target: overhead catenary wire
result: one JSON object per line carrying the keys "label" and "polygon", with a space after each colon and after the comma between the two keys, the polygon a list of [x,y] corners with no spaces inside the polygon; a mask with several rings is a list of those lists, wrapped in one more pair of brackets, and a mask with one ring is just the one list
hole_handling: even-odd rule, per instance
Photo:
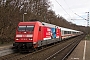
{"label": "overhead catenary wire", "polygon": [[[65,0],[64,1],[69,8],[72,12],[73,13],[79,17],[85,19],[83,20],[88,20],[83,17],[79,15],[72,10],[71,10],[69,6],[66,2]],[[80,18],[79,20],[81,20]]]}
{"label": "overhead catenary wire", "polygon": [[55,0],[62,9],[71,17],[70,14],[67,13],[65,9],[64,9],[60,3],[59,4],[57,0]]}
{"label": "overhead catenary wire", "polygon": [[80,17],[84,19],[84,20],[88,20],[79,15],[75,13],[73,13]]}

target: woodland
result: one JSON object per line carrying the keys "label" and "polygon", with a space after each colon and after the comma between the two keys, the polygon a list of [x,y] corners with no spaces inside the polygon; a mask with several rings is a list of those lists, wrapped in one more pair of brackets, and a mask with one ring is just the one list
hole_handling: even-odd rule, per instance
{"label": "woodland", "polygon": [[23,21],[23,14],[26,13],[28,13],[24,15],[24,21],[27,22],[25,21],[30,21],[32,19],[36,19],[40,21],[46,22],[52,24],[58,25],[59,26],[68,28],[78,30],[84,32],[86,35],[88,30],[89,32],[90,28],[89,27],[81,26],[79,26],[70,22],[69,23],[66,19],[59,15],[56,15],[54,11],[50,8],[51,6],[51,2],[48,0],[0,0],[0,41],[1,43],[13,41],[15,37],[15,34],[16,28],[18,24],[18,23]]}

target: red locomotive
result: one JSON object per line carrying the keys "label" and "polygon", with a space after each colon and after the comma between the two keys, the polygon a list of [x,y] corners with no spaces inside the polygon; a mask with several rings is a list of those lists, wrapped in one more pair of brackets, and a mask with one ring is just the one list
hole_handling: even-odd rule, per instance
{"label": "red locomotive", "polygon": [[60,41],[61,41],[61,32],[60,28],[55,25],[46,23],[45,22],[33,21],[31,22],[20,22],[18,25],[17,29],[16,30],[15,43],[13,45],[16,49],[20,49],[23,50],[21,49],[29,50],[33,48],[41,47],[42,46],[53,43]]}

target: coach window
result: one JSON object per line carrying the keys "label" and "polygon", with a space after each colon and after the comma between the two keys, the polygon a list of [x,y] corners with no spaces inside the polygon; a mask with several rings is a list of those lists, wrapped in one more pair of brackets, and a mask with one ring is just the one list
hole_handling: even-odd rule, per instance
{"label": "coach window", "polygon": [[75,34],[76,34],[76,32],[72,32]]}
{"label": "coach window", "polygon": [[68,31],[68,34],[70,34],[70,31]]}
{"label": "coach window", "polygon": [[39,28],[39,31],[41,31],[41,25]]}
{"label": "coach window", "polygon": [[64,31],[64,34],[67,34],[68,31]]}
{"label": "coach window", "polygon": [[69,31],[67,31],[67,34],[69,34]]}
{"label": "coach window", "polygon": [[71,31],[69,31],[69,34],[71,34]]}

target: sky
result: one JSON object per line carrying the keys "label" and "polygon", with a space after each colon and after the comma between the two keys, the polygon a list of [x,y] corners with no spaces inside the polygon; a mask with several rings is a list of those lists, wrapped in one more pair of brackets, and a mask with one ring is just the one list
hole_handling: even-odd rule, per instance
{"label": "sky", "polygon": [[[58,15],[64,17],[67,21],[71,22],[77,25],[81,25],[81,26],[87,26],[87,21],[83,19],[84,18],[87,19],[88,16],[88,13],[85,12],[90,12],[90,0],[50,0],[51,4],[50,5],[51,5],[51,8],[52,10],[55,11],[56,15]],[[81,18],[82,16],[83,18]],[[80,20],[78,20],[79,18]],[[89,14],[90,14],[90,13]],[[80,16],[80,17],[79,17]],[[73,19],[73,20],[72,19]],[[89,25],[90,25],[90,24]]]}

